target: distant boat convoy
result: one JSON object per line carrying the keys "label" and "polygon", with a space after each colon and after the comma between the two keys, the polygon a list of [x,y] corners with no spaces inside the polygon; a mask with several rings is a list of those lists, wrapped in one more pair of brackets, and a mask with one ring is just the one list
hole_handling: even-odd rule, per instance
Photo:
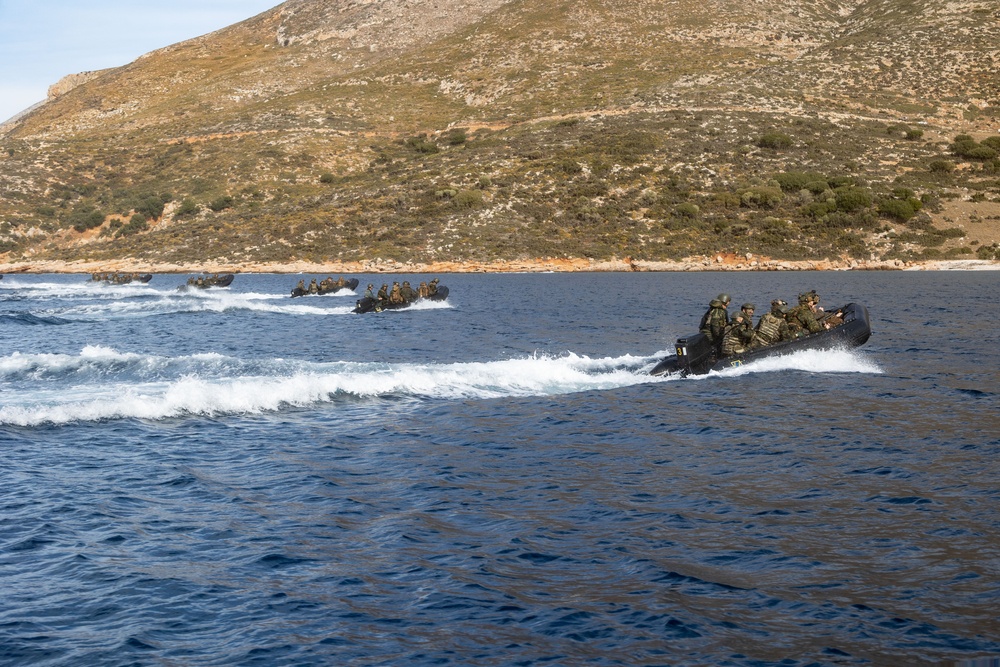
{"label": "distant boat convoy", "polygon": [[[422,300],[435,301],[445,301],[448,297],[449,289],[439,284],[439,279],[435,278],[428,282],[421,282],[417,290],[411,289],[409,281],[395,281],[391,290],[386,282],[377,293],[374,289],[374,284],[369,284],[362,298],[358,299],[352,312],[357,313],[379,312],[405,308]],[[360,281],[356,278],[347,279],[342,276],[335,280],[331,277],[317,281],[314,277],[308,285],[301,279],[291,291],[291,297],[317,296],[352,291],[358,288]],[[205,274],[189,277],[185,284],[178,287],[179,291],[194,288],[206,289],[228,287],[234,281],[234,274]],[[153,278],[152,274],[146,274],[115,272],[94,272],[89,281],[115,285],[124,285],[134,282],[147,283]]]}

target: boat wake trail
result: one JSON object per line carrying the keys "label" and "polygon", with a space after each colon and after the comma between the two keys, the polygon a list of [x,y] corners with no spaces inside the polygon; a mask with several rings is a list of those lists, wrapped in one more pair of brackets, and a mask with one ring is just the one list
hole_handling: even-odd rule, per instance
{"label": "boat wake trail", "polygon": [[856,349],[851,350],[844,349],[840,350],[802,350],[786,355],[765,358],[740,366],[718,371],[711,371],[705,376],[690,376],[690,379],[702,379],[712,377],[731,377],[749,374],[793,370],[820,373],[855,373],[882,374],[882,370],[875,362]]}
{"label": "boat wake trail", "polygon": [[629,356],[596,360],[570,353],[560,357],[540,356],[498,361],[442,364],[398,364],[346,362],[321,363],[281,359],[243,360],[216,354],[203,354],[170,358],[151,355],[121,353],[107,348],[87,347],[79,355],[39,354],[16,354],[0,359],[0,424],[23,426],[123,419],[159,420],[189,416],[251,415],[324,404],[341,405],[359,400],[466,400],[555,395],[666,381],[641,370],[655,359]]}

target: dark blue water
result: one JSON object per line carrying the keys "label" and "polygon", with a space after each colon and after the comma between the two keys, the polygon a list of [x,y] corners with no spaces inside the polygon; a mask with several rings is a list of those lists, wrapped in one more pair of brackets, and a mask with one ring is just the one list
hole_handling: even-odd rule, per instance
{"label": "dark blue water", "polygon": [[[242,275],[226,290],[179,292],[186,276],[157,275],[147,286],[93,286],[82,276],[5,276],[0,292],[0,665],[980,665],[1000,656],[1000,311],[997,272],[448,275],[449,302],[407,311],[352,315],[353,295],[287,299],[299,276]],[[646,374],[679,336],[693,332],[709,300],[722,290],[759,305],[817,288],[827,306],[858,300],[869,307],[875,334],[859,351],[805,353],[698,379],[652,378]]]}

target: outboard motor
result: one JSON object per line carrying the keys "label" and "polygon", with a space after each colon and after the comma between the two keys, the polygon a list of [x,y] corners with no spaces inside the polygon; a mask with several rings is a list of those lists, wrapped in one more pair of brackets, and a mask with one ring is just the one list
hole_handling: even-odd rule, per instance
{"label": "outboard motor", "polygon": [[703,333],[693,335],[678,339],[675,345],[675,349],[677,357],[677,363],[683,374],[695,373],[696,374],[705,372],[711,365],[714,359],[714,346]]}

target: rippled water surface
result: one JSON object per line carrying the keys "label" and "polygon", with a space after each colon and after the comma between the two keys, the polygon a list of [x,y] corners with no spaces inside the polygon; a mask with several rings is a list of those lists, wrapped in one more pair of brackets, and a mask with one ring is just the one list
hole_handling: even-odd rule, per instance
{"label": "rippled water surface", "polygon": [[[1000,656],[1000,316],[997,272],[448,275],[449,301],[397,312],[351,315],[355,295],[287,298],[299,276],[239,275],[229,289],[178,291],[186,276],[157,275],[148,285],[110,286],[88,283],[85,276],[4,276],[0,288],[0,665],[987,665]],[[875,331],[868,345],[852,351],[802,353],[700,378],[653,378],[647,373],[680,336],[694,331],[708,301],[722,290],[759,305],[817,288],[825,304],[866,303]]]}

